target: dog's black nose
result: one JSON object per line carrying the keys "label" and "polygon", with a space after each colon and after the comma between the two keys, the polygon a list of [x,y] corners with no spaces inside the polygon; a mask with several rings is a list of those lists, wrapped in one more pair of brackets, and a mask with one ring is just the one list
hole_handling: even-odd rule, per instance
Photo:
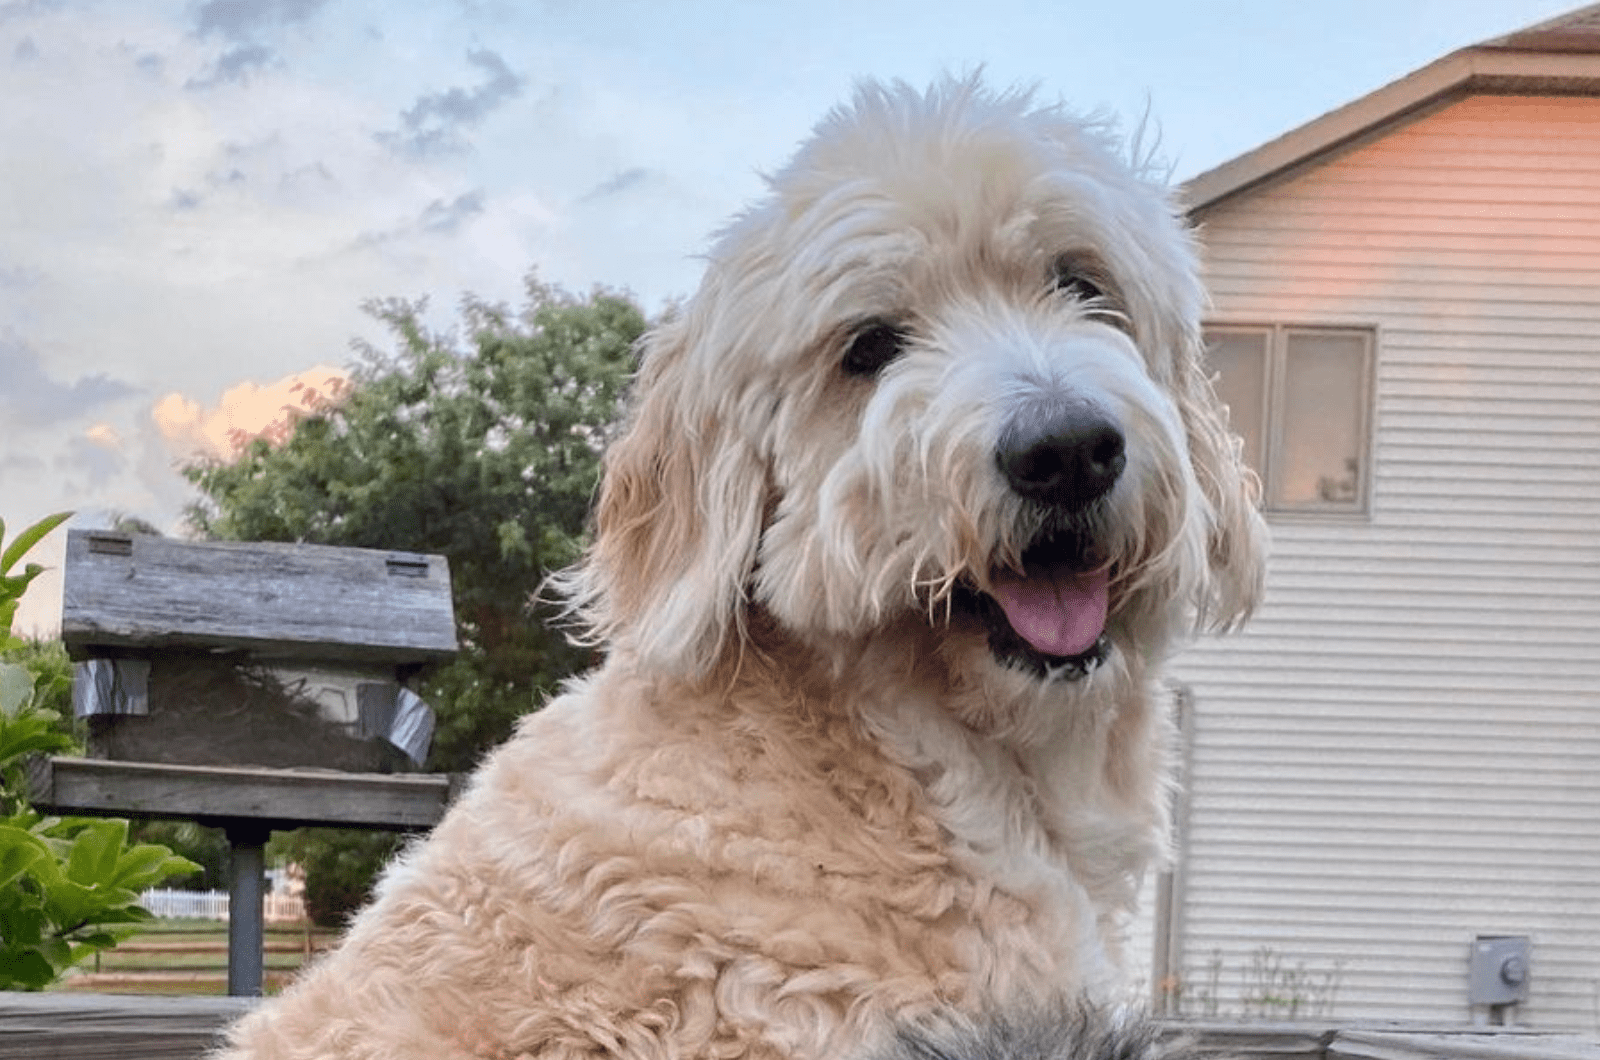
{"label": "dog's black nose", "polygon": [[1020,495],[1043,504],[1064,507],[1083,507],[1108,492],[1126,466],[1125,439],[1117,424],[1101,410],[1085,403],[1053,407],[1048,414],[1019,415],[1002,434],[996,453],[998,466],[1012,489]]}

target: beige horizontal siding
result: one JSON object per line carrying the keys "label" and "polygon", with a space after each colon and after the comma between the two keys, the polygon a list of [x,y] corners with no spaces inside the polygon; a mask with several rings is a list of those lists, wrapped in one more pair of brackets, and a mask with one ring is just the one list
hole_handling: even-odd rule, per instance
{"label": "beige horizontal siding", "polygon": [[1201,220],[1218,322],[1371,325],[1378,330],[1371,510],[1365,517],[1276,517],[1267,599],[1245,634],[1196,646],[1176,666],[1196,697],[1179,922],[1180,962],[1191,1012],[1208,992],[1223,1013],[1242,1007],[1256,953],[1337,981],[1334,1017],[1465,1022],[1467,955],[1476,933],[1533,936],[1533,993],[1519,1018],[1535,1026],[1600,1034],[1600,99],[1469,98],[1285,182],[1239,198]]}

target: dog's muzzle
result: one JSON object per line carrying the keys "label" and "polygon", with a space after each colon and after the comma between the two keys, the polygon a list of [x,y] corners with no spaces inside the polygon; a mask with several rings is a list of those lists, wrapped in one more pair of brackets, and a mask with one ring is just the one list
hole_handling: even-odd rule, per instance
{"label": "dog's muzzle", "polygon": [[971,601],[989,629],[991,649],[1004,661],[1020,663],[1046,676],[1083,676],[1101,662],[1109,648],[1105,633],[1110,607],[1110,564],[1088,529],[1086,514],[1111,491],[1126,466],[1125,436],[1113,419],[1091,403],[1072,402],[1034,406],[1018,414],[1002,433],[995,453],[998,469],[1010,488],[1040,510],[1042,528],[1021,555],[1020,569],[1002,565],[989,573],[989,592]]}

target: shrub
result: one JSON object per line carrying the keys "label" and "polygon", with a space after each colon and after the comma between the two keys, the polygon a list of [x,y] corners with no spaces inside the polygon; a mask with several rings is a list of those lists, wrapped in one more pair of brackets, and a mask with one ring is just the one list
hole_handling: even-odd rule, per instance
{"label": "shrub", "polygon": [[[32,756],[76,750],[75,742],[63,728],[62,714],[47,704],[64,699],[63,675],[46,667],[35,669],[15,661],[0,661],[0,989],[43,989],[91,954],[113,946],[151,916],[136,904],[140,892],[173,874],[191,872],[199,867],[158,844],[128,844],[126,820],[43,817],[28,804],[27,760]],[[10,656],[27,645],[10,631],[22,594],[43,568],[33,563],[12,575],[21,557],[69,516],[61,513],[31,526],[0,552],[0,649]],[[0,521],[0,545],[4,545],[4,524]]]}

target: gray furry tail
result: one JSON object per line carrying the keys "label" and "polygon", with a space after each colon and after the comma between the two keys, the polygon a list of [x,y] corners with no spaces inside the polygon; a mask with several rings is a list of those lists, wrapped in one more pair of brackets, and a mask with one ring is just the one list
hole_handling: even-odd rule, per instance
{"label": "gray furry tail", "polygon": [[1099,1007],[1087,1004],[1074,1004],[952,1020],[935,1025],[903,1028],[889,1047],[878,1054],[873,1060],[1184,1060],[1199,1055],[1191,1050],[1192,1043],[1166,1033],[1158,1024],[1132,1009]]}

